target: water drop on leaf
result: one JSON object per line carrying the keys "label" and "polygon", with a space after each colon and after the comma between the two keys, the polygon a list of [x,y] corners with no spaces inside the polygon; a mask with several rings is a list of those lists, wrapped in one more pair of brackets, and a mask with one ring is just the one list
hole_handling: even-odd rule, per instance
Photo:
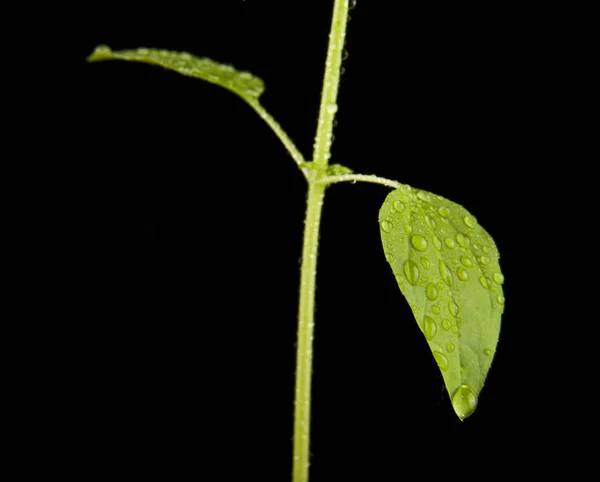
{"label": "water drop on leaf", "polygon": [[426,294],[428,299],[433,301],[437,299],[438,295],[438,291],[434,283],[429,283],[426,289]]}
{"label": "water drop on leaf", "polygon": [[434,320],[430,317],[426,315],[425,314],[424,321],[424,333],[425,335],[428,340],[432,340],[435,336],[437,332],[437,326]]}
{"label": "water drop on leaf", "polygon": [[433,354],[436,361],[438,365],[442,371],[446,371],[448,369],[449,363],[447,357],[442,353],[434,350]]}
{"label": "water drop on leaf", "polygon": [[426,251],[428,245],[427,241],[423,236],[418,234],[415,234],[411,236],[411,243],[414,248],[419,251]]}
{"label": "water drop on leaf", "polygon": [[468,215],[463,218],[464,223],[465,223],[468,227],[473,228],[477,227],[477,221],[475,217],[471,215]]}
{"label": "water drop on leaf", "polygon": [[414,261],[410,260],[406,260],[404,264],[404,273],[407,279],[411,285],[415,286],[417,285],[420,273],[418,267]]}
{"label": "water drop on leaf", "polygon": [[381,225],[381,229],[385,232],[388,233],[392,231],[393,225],[390,221],[386,220],[384,220],[379,224]]}
{"label": "water drop on leaf", "polygon": [[478,402],[476,393],[473,390],[469,385],[463,384],[456,390],[452,397],[452,404],[456,413],[461,420],[463,420],[471,415],[475,411]]}

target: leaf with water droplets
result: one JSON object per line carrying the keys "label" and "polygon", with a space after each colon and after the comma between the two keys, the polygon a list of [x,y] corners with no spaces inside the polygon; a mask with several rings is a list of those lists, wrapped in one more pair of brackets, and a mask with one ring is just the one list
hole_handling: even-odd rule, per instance
{"label": "leaf with water droplets", "polygon": [[112,51],[108,46],[101,45],[86,59],[90,62],[94,62],[115,59],[152,64],[161,66],[187,76],[198,78],[225,88],[237,94],[246,100],[257,100],[264,91],[264,84],[262,80],[247,72],[238,71],[231,66],[215,62],[207,58],[199,58],[185,52],[176,52],[165,50],[142,48],[131,50]]}
{"label": "leaf with water droplets", "polygon": [[112,51],[107,45],[99,45],[87,59],[88,63],[116,59],[158,65],[166,69],[175,71],[181,74],[203,80],[223,87],[238,95],[247,102],[274,131],[299,166],[306,163],[303,156],[275,119],[260,105],[259,98],[265,89],[263,81],[259,78],[245,71],[239,71],[229,65],[219,63],[207,58],[199,58],[185,52],[176,52],[165,50],[142,48],[131,50]]}
{"label": "leaf with water droplets", "polygon": [[472,414],[477,405],[478,398],[492,361],[499,335],[501,317],[505,303],[502,286],[504,278],[500,270],[498,251],[492,239],[475,218],[461,206],[439,196],[403,185],[388,195],[381,208],[379,215],[381,238],[386,251],[386,256],[402,293],[406,298],[423,333],[442,374],[456,413],[461,420]]}

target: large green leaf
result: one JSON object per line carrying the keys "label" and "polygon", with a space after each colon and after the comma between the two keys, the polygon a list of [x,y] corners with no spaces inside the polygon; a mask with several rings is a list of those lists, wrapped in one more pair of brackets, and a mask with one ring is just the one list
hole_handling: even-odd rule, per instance
{"label": "large green leaf", "polygon": [[434,194],[403,185],[388,195],[380,210],[379,217],[381,237],[386,258],[392,269],[401,291],[407,300],[441,371],[455,411],[461,420],[471,415],[477,406],[478,398],[494,355],[500,331],[500,321],[504,306],[502,284],[504,279],[499,266],[499,255],[493,240],[472,215],[461,206]]}
{"label": "large green leaf", "polygon": [[262,80],[247,72],[238,71],[231,66],[213,61],[207,58],[199,58],[185,52],[175,52],[164,50],[141,48],[133,50],[112,51],[107,45],[101,45],[86,59],[90,62],[117,59],[158,65],[184,75],[201,79],[221,86],[237,94],[246,100],[257,100],[264,91],[264,84]]}

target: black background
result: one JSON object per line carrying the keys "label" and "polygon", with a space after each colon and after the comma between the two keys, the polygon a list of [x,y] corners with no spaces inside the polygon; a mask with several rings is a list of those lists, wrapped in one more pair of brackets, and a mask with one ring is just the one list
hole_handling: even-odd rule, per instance
{"label": "black background", "polygon": [[[314,138],[332,2],[221,0],[152,6],[143,2],[107,3],[65,11],[61,40],[70,75],[56,73],[62,127],[53,141],[69,145],[57,169],[64,174],[66,218],[79,263],[72,314],[52,330],[61,341],[47,374],[51,380],[48,396],[61,415],[54,434],[66,439],[65,454],[52,462],[85,480],[97,475],[153,476],[159,480],[286,480],[290,478],[297,300],[306,183],[288,154],[266,124],[238,97],[218,87],[151,66],[121,62],[86,64],[83,59],[100,43],[119,49],[144,46],[186,51],[251,71],[266,82],[262,102],[309,159]],[[319,261],[314,368],[311,481],[415,479],[416,474],[455,479],[487,477],[516,468],[534,475],[559,446],[564,412],[580,395],[565,382],[549,384],[547,372],[561,370],[548,354],[556,347],[542,342],[537,293],[552,281],[523,273],[545,263],[531,252],[531,226],[537,222],[517,201],[539,196],[535,188],[548,177],[553,165],[538,146],[558,157],[564,142],[545,128],[559,106],[551,97],[549,58],[560,54],[560,31],[545,37],[547,10],[498,5],[443,5],[363,0],[351,11],[332,161],[434,192],[465,206],[493,236],[500,251],[507,300],[498,350],[475,414],[463,423],[454,414],[441,375],[383,256],[376,215],[389,189],[371,184],[339,184],[328,189],[324,208]]]}

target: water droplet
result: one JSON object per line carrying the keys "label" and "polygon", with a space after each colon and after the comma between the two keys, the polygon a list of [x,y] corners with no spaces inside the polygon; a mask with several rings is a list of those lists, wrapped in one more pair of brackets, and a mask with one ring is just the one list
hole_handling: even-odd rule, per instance
{"label": "water droplet", "polygon": [[430,195],[426,192],[422,191],[420,191],[417,193],[417,197],[422,200],[426,202],[429,202],[431,199]]}
{"label": "water droplet", "polygon": [[505,301],[505,299],[503,295],[498,295],[497,300],[500,305],[504,305]]}
{"label": "water droplet", "polygon": [[392,263],[394,260],[395,259],[393,254],[390,252],[385,252],[385,256],[388,263]]}
{"label": "water droplet", "polygon": [[406,260],[404,264],[404,273],[407,279],[411,285],[415,286],[417,285],[420,273],[418,267],[414,261],[410,260]]}
{"label": "water droplet", "polygon": [[447,286],[452,287],[453,282],[453,278],[452,273],[450,270],[442,260],[440,260],[439,263],[439,270],[442,277],[442,280],[445,282]]}
{"label": "water droplet", "polygon": [[480,279],[480,283],[484,289],[489,289],[491,285],[491,281],[490,279],[485,277],[486,276],[481,276]]}
{"label": "water droplet", "polygon": [[425,219],[428,225],[433,229],[436,227],[436,221],[432,218],[429,216],[425,216]]}
{"label": "water droplet", "polygon": [[424,321],[424,333],[425,335],[428,340],[432,340],[435,336],[437,332],[437,326],[434,320],[430,317],[426,315],[425,314]]}
{"label": "water droplet", "polygon": [[326,108],[327,112],[327,113],[332,114],[336,113],[338,109],[338,108],[337,104],[333,103],[329,103]]}
{"label": "water droplet", "polygon": [[436,361],[438,365],[442,371],[446,371],[448,368],[449,364],[448,360],[445,355],[440,352],[434,350],[433,354]]}
{"label": "water droplet", "polygon": [[437,299],[438,295],[438,291],[434,283],[429,283],[426,289],[426,294],[428,299],[433,301]]}
{"label": "water droplet", "polygon": [[483,252],[487,254],[489,253],[489,247],[485,246],[483,246],[482,249]]}
{"label": "water droplet", "polygon": [[466,215],[463,220],[466,225],[471,228],[475,228],[477,225],[477,221],[475,217],[470,215]]}
{"label": "water droplet", "polygon": [[432,305],[431,309],[434,314],[439,315],[440,313],[440,308],[436,305]]}
{"label": "water droplet", "polygon": [[106,45],[100,45],[96,47],[94,51],[94,54],[101,54],[108,55],[112,54],[112,51],[110,47]]}
{"label": "water droplet", "polygon": [[451,328],[452,333],[457,334],[458,334],[458,327],[455,325],[454,324]]}
{"label": "water droplet", "polygon": [[394,200],[393,206],[396,211],[401,212],[405,209],[405,205],[400,200],[396,200],[395,202]]}
{"label": "water droplet", "polygon": [[461,256],[460,260],[462,264],[466,267],[471,267],[473,266],[473,262],[472,261],[469,257],[465,256]]}
{"label": "water droplet", "polygon": [[452,316],[456,317],[458,315],[459,309],[458,305],[452,301],[448,303],[448,308]]}
{"label": "water droplet", "polygon": [[445,285],[442,281],[438,281],[436,284],[436,285],[439,290],[442,290],[447,287]]}
{"label": "water droplet", "polygon": [[406,234],[410,234],[411,233],[413,228],[412,227],[410,224],[406,224],[404,225],[404,229],[406,233]]}
{"label": "water droplet", "polygon": [[442,247],[442,244],[438,237],[435,235],[433,235],[432,238],[433,244],[438,251],[441,251]]}
{"label": "water droplet", "polygon": [[344,49],[342,53],[342,61],[344,61],[348,59],[349,55],[349,54],[348,50]]}
{"label": "water droplet", "polygon": [[444,330],[448,331],[451,329],[452,325],[451,321],[449,319],[445,318],[444,318],[442,322],[442,326]]}
{"label": "water droplet", "polygon": [[384,232],[388,233],[392,231],[393,225],[390,221],[386,220],[382,220],[380,226],[381,224],[381,228]]}
{"label": "water droplet", "polygon": [[449,237],[447,237],[446,239],[445,237],[444,243],[447,247],[451,249],[455,248],[456,244],[455,244],[454,240]]}
{"label": "water droplet", "polygon": [[442,216],[444,217],[448,217],[450,215],[450,211],[448,207],[443,206],[438,209],[438,213]]}
{"label": "water droplet", "polygon": [[447,348],[448,352],[452,353],[455,349],[455,345],[452,343],[448,343]]}
{"label": "water droplet", "polygon": [[430,266],[430,264],[429,259],[425,257],[421,257],[421,263],[425,269],[429,270]]}
{"label": "water droplet", "polygon": [[471,415],[475,411],[478,402],[476,393],[474,391],[469,385],[463,384],[455,391],[452,397],[452,404],[456,413],[461,420],[463,420]]}
{"label": "water droplet", "polygon": [[350,0],[348,10],[351,10],[355,8],[357,3],[357,0]]}
{"label": "water droplet", "polygon": [[419,213],[419,207],[415,205],[411,205],[410,208],[411,211],[416,214]]}
{"label": "water droplet", "polygon": [[427,241],[423,236],[418,234],[414,234],[411,238],[411,243],[414,248],[419,251],[426,251],[428,245]]}
{"label": "water droplet", "polygon": [[485,265],[489,264],[490,260],[491,259],[487,256],[483,256],[479,258],[480,262]]}
{"label": "water droplet", "polygon": [[489,358],[492,354],[492,350],[490,349],[485,349],[483,352],[486,357],[487,355]]}
{"label": "water droplet", "polygon": [[504,282],[504,276],[500,273],[496,272],[498,273],[494,273],[493,277],[494,281],[498,284],[503,284]]}
{"label": "water droplet", "polygon": [[469,277],[468,273],[463,267],[459,267],[457,270],[457,277],[462,281],[467,281]]}
{"label": "water droplet", "polygon": [[465,248],[469,247],[470,243],[470,239],[469,237],[462,234],[463,233],[458,233],[456,236],[456,240],[460,246]]}

